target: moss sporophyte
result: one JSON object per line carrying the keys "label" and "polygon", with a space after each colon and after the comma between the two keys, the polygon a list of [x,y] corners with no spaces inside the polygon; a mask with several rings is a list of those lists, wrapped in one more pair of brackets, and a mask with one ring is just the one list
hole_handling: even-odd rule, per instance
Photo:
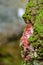
{"label": "moss sporophyte", "polygon": [[23,16],[23,18],[26,24],[26,26],[22,35],[21,40],[21,44],[22,42],[21,46],[22,50],[21,54],[23,58],[24,58],[26,62],[25,65],[43,65],[43,0],[29,0],[26,6],[25,13]]}

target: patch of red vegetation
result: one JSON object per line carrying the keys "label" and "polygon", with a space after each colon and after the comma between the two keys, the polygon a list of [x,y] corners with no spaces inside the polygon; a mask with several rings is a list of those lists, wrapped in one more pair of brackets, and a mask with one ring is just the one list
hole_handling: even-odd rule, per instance
{"label": "patch of red vegetation", "polygon": [[[26,50],[27,52],[27,48],[29,51],[29,43],[28,38],[32,35],[33,31],[33,28],[31,24],[26,24],[26,26],[22,35],[21,40],[22,46],[25,52]],[[30,60],[30,56],[28,55],[26,55],[25,60]],[[22,53],[22,55],[23,55],[23,54]]]}

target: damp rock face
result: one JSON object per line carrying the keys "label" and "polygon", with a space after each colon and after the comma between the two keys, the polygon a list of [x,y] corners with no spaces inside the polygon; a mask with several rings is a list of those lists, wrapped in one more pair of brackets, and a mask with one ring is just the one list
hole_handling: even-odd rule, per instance
{"label": "damp rock face", "polygon": [[[36,65],[40,65],[41,64],[41,61],[43,61],[43,0],[28,0],[28,2],[26,6],[25,14],[23,15],[23,18],[24,18],[26,24],[28,24],[31,23],[33,25],[33,33],[32,36],[30,36],[30,38],[28,40],[30,44],[32,45],[33,48],[34,48],[35,54],[36,55],[37,52],[37,56],[35,58],[33,52],[30,52],[31,55],[31,59],[35,59],[33,60],[33,65],[35,65],[36,62]],[[29,64],[29,65],[32,65],[32,64]],[[27,64],[30,63],[28,62]],[[43,62],[42,65],[43,65]],[[34,61],[34,60],[36,60]],[[40,61],[40,60],[42,60]],[[38,63],[40,63],[38,64]]]}

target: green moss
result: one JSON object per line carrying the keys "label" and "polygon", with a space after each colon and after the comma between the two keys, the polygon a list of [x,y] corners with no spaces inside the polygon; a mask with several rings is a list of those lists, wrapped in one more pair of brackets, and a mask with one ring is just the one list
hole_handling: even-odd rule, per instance
{"label": "green moss", "polygon": [[[23,15],[24,21],[25,19],[29,20],[28,22],[30,23],[31,20],[31,22],[33,25],[33,35],[28,39],[30,43],[31,45],[32,43],[32,45],[35,49],[36,53],[37,51],[38,57],[35,59],[43,59],[43,0],[29,0],[26,6],[25,14]],[[37,65],[38,65],[38,64],[37,63]]]}
{"label": "green moss", "polygon": [[26,19],[31,20],[32,24],[33,23],[37,21],[41,20],[41,19],[43,15],[43,0],[29,0],[26,6],[25,14],[23,15],[24,21]]}

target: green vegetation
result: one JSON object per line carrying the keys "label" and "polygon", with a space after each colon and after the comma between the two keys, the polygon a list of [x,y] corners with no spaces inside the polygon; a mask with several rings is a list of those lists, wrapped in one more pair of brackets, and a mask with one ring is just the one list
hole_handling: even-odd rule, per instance
{"label": "green vegetation", "polygon": [[[37,53],[37,57],[34,57],[34,61],[36,58],[36,61],[38,61],[41,60],[43,61],[43,4],[43,0],[29,0],[26,6],[25,14],[23,16],[24,20],[27,21],[27,19],[29,24],[31,22],[33,25],[33,35],[28,39],[30,43],[30,45],[31,43]],[[42,65],[43,65],[43,63],[41,64],[41,61],[40,62],[40,64],[38,63],[33,61],[33,65]],[[28,64],[26,65],[30,65],[32,64]],[[29,63],[29,62],[28,61],[28,63]]]}
{"label": "green vegetation", "polygon": [[[32,21],[30,22],[35,23],[35,21],[41,21],[42,20],[43,22],[43,16],[42,18],[43,14],[43,0],[29,0],[29,1],[26,6],[25,14],[23,15],[24,21],[26,19],[30,21],[28,22]],[[40,19],[40,17],[41,17],[41,18]],[[38,19],[37,20],[37,18],[38,18]]]}

